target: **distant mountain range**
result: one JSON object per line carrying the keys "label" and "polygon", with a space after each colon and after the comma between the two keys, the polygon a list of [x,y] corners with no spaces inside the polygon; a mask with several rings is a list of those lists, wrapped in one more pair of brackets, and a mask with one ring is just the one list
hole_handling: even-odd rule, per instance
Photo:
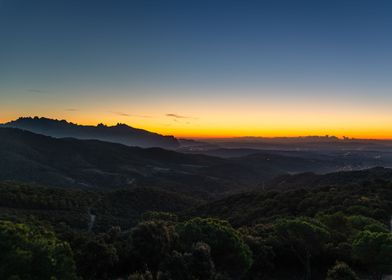
{"label": "distant mountain range", "polygon": [[181,153],[160,148],[150,148],[130,147],[125,145],[95,140],[83,140],[68,138],[59,139],[14,128],[0,128],[0,180],[9,180],[40,184],[51,186],[69,187],[93,190],[112,190],[117,189],[150,186],[173,191],[180,191],[184,193],[196,193],[200,196],[214,196],[229,192],[234,192],[268,185],[267,182],[280,175],[307,172],[325,173],[335,171],[360,169],[378,166],[390,166],[390,159],[377,156],[373,153],[353,154],[342,153],[329,155],[304,152],[255,151],[251,154],[228,158],[206,155]]}
{"label": "distant mountain range", "polygon": [[208,192],[213,192],[214,188],[222,191],[221,187],[229,183],[218,179],[210,178],[202,173],[203,168],[221,163],[222,159],[201,155],[189,155],[159,148],[151,148],[129,147],[121,144],[105,142],[96,140],[81,140],[69,138],[60,139],[37,134],[15,128],[0,128],[0,180],[13,180],[23,182],[29,182],[51,186],[70,187],[84,189],[109,190],[139,186],[154,186],[180,188],[184,190],[189,189],[208,189]]}
{"label": "distant mountain range", "polygon": [[204,142],[208,142],[209,146],[204,145],[192,146],[181,148],[185,151],[189,150],[191,152],[195,150],[198,152],[208,153],[214,146],[219,148],[240,150],[247,149],[270,150],[293,151],[313,151],[317,152],[346,151],[387,151],[392,152],[392,140],[368,139],[360,139],[346,138],[340,139],[334,136],[305,136],[303,137],[274,137],[270,138],[260,137],[246,137],[230,138],[208,139],[204,139]]}
{"label": "distant mountain range", "polygon": [[87,126],[75,124],[64,120],[59,120],[35,117],[25,117],[0,125],[4,127],[18,128],[36,133],[59,138],[63,138],[67,137],[81,139],[95,139],[110,142],[119,143],[130,146],[149,147],[159,147],[169,149],[174,149],[179,147],[179,142],[174,136],[165,136],[147,131],[142,129],[137,129],[124,124],[118,124],[114,126],[108,126],[101,124],[97,126]]}
{"label": "distant mountain range", "polygon": [[40,134],[57,138],[73,138],[87,140],[98,140],[145,148],[157,147],[174,150],[186,153],[196,153],[222,157],[233,157],[242,156],[269,151],[296,151],[300,152],[311,151],[319,153],[324,152],[328,153],[337,151],[356,152],[370,151],[377,152],[392,152],[392,140],[353,139],[349,138],[340,139],[334,136],[278,137],[267,138],[263,137],[247,137],[208,139],[199,140],[189,139],[178,139],[173,136],[167,136],[136,128],[120,123],[113,126],[109,126],[102,124],[96,126],[76,124],[65,120],[59,120],[40,117],[23,117],[0,125],[0,127],[17,128]]}

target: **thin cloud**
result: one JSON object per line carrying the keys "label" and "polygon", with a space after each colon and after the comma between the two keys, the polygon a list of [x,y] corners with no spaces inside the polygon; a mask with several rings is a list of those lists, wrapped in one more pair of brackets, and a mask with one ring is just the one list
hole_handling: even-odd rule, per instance
{"label": "thin cloud", "polygon": [[78,109],[74,108],[68,108],[64,110],[67,111],[72,112],[79,111]]}
{"label": "thin cloud", "polygon": [[115,114],[121,116],[130,117],[131,115],[126,113],[120,112],[115,112]]}
{"label": "thin cloud", "polygon": [[170,117],[176,119],[196,119],[196,118],[188,116],[181,115],[173,113],[169,113],[165,115],[168,117]]}
{"label": "thin cloud", "polygon": [[152,116],[144,115],[130,114],[122,112],[112,112],[113,114],[124,117],[131,117],[146,118],[152,118]]}

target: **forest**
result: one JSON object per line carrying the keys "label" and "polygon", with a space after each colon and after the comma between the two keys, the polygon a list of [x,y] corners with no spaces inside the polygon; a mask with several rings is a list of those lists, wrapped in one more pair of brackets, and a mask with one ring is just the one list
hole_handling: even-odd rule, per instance
{"label": "forest", "polygon": [[342,184],[336,175],[336,184],[304,189],[291,182],[294,187],[281,191],[272,190],[243,192],[215,200],[201,201],[181,194],[149,188],[103,192],[56,188],[16,183],[1,183],[0,194],[0,247],[0,274],[6,279],[140,279],[162,280],[253,279],[370,279],[379,280],[392,272],[392,235],[389,230],[392,210],[392,183],[389,178],[373,180],[357,180],[361,177],[358,173],[352,184]]}

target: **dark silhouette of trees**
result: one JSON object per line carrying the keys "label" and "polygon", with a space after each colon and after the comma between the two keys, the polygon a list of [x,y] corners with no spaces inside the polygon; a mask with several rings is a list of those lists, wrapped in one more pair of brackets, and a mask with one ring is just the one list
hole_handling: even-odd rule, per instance
{"label": "dark silhouette of trees", "polygon": [[[0,183],[0,278],[36,280],[55,277],[59,280],[80,278],[88,280],[109,279],[166,280],[261,280],[304,278],[314,280],[355,279],[354,271],[377,280],[384,275],[391,273],[391,234],[388,229],[392,210],[392,183],[386,180],[370,181],[365,184],[339,185],[341,176],[329,175],[328,183],[332,185],[305,190],[271,191],[240,193],[184,210],[176,205],[187,205],[188,196],[154,189],[142,188],[109,192],[101,192],[51,188],[15,183]],[[87,232],[87,211],[90,207],[98,216],[92,232]],[[296,186],[302,182],[291,182]],[[347,264],[337,263],[337,259]],[[301,180],[309,175],[304,174]],[[57,261],[52,263],[48,259]]]}
{"label": "dark silhouette of trees", "polygon": [[194,278],[200,280],[208,280],[213,278],[214,272],[214,264],[211,258],[211,250],[208,244],[201,242],[197,242],[193,247],[190,260],[189,269]]}
{"label": "dark silhouette of trees", "polygon": [[329,233],[325,226],[318,222],[307,218],[296,218],[294,219],[285,219],[278,221],[275,225],[276,233],[279,239],[288,246],[304,267],[305,275],[304,280],[311,280],[311,261],[314,256],[320,254],[325,244],[329,237]]}
{"label": "dark silhouette of trees", "polygon": [[19,224],[4,221],[0,221],[0,274],[2,279],[15,279],[38,280],[48,279],[70,280],[77,279],[74,261],[72,257],[72,252],[68,243],[58,240],[50,230],[18,223]]}
{"label": "dark silhouette of trees", "polygon": [[252,253],[240,235],[228,222],[214,219],[207,219],[195,218],[177,226],[177,228],[183,248],[189,249],[198,242],[206,242],[211,248],[212,259],[215,264],[217,271],[225,271],[234,277],[238,277],[245,273],[252,263]]}
{"label": "dark silhouette of trees", "polygon": [[206,243],[198,242],[193,247],[192,252],[188,253],[181,253],[177,251],[173,251],[165,260],[161,267],[161,273],[159,279],[162,280],[208,280],[213,278],[214,274],[214,265],[210,253],[210,247]]}
{"label": "dark silhouette of trees", "polygon": [[137,225],[131,232],[132,246],[133,253],[140,259],[145,266],[147,270],[151,271],[154,280],[158,279],[158,272],[161,264],[173,249],[177,237],[173,226],[161,221],[150,221],[146,222],[143,222]]}
{"label": "dark silhouette of trees", "polygon": [[333,267],[328,270],[326,280],[359,280],[359,279],[355,273],[346,263],[342,262],[337,262]]}
{"label": "dark silhouette of trees", "polygon": [[81,276],[85,279],[107,279],[118,261],[118,256],[115,248],[112,244],[108,244],[102,240],[94,238],[87,238],[76,248],[74,249],[75,253],[75,258],[77,262],[78,266],[78,271]]}
{"label": "dark silhouette of trees", "polygon": [[368,269],[374,280],[381,280],[385,274],[389,274],[392,273],[392,233],[372,232],[367,230],[362,232],[361,232],[353,242],[353,247],[354,253],[357,259]]}
{"label": "dark silhouette of trees", "polygon": [[173,251],[167,257],[162,264],[161,268],[162,272],[158,280],[192,280],[192,276],[190,272],[189,266],[191,255],[186,253],[186,254],[181,253],[177,251]]}

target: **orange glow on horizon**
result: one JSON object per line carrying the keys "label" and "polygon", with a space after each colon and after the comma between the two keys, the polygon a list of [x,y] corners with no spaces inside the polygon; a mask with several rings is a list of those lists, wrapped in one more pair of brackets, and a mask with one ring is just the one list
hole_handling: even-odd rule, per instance
{"label": "orange glow on horizon", "polygon": [[[132,127],[146,130],[164,135],[172,135],[178,138],[211,139],[245,137],[261,137],[265,138],[286,137],[326,136],[324,135],[334,136],[341,138],[346,137],[358,139],[387,140],[392,140],[392,130],[387,130],[370,128],[368,129],[355,127],[351,129],[342,130],[334,129],[323,129],[311,128],[307,129],[302,125],[287,127],[281,125],[274,128],[273,123],[261,128],[256,126],[240,125],[235,127],[221,126],[214,127],[211,125],[205,127],[188,125],[175,125],[171,126],[150,121],[149,122],[125,121],[117,117],[97,120],[93,118],[88,117],[84,118],[71,118],[48,116],[45,117],[62,120],[63,119],[76,124],[97,126],[100,122],[111,127],[119,123],[123,123]],[[1,118],[0,121],[2,123],[17,119],[15,118]]]}
{"label": "orange glow on horizon", "polygon": [[300,95],[294,92],[290,97],[280,98],[278,92],[258,96],[250,93],[238,94],[228,92],[227,96],[212,92],[204,98],[188,95],[180,95],[175,100],[169,96],[169,92],[161,92],[161,97],[151,98],[160,94],[141,92],[139,99],[127,96],[125,92],[121,98],[115,99],[110,95],[97,91],[93,93],[99,96],[95,99],[81,93],[79,101],[65,94],[51,98],[44,99],[39,103],[26,98],[0,105],[0,123],[7,122],[22,116],[37,116],[55,119],[62,119],[82,125],[95,125],[102,123],[109,125],[120,123],[165,135],[172,135],[179,138],[223,138],[252,136],[257,137],[278,137],[321,136],[329,135],[341,138],[345,137],[361,139],[378,139],[387,140],[392,139],[392,116],[388,102],[381,102],[358,98],[354,99],[345,98],[337,94],[325,94],[321,97],[314,98],[309,94]]}

